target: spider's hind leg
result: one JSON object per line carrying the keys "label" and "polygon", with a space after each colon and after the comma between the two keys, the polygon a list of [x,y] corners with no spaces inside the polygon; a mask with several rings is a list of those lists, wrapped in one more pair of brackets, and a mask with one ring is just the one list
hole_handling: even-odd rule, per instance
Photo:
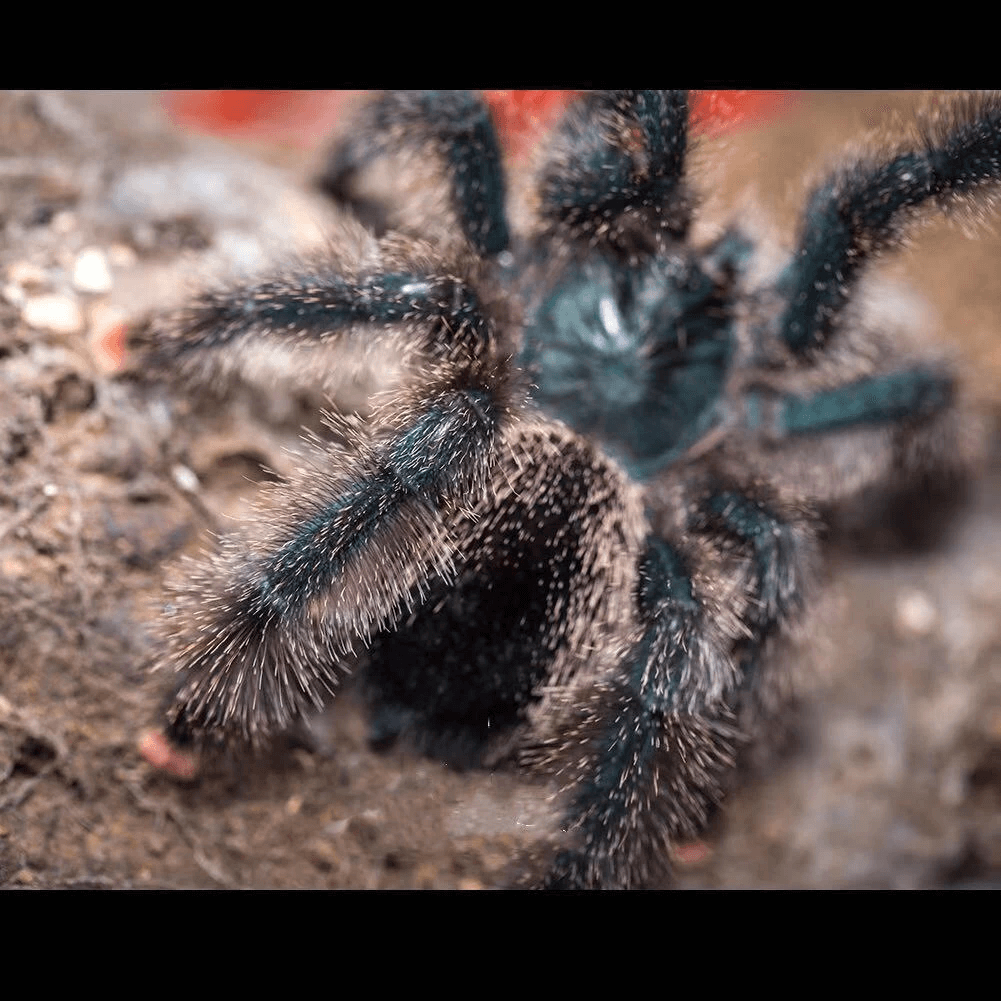
{"label": "spider's hind leg", "polygon": [[785,629],[800,618],[813,594],[819,561],[817,540],[818,524],[815,515],[800,504],[758,484],[731,482],[721,482],[705,493],[697,505],[691,521],[692,530],[712,538],[718,548],[740,563],[747,600],[743,613],[745,633],[732,648],[740,678],[733,704],[743,729],[774,716],[788,695],[788,680],[782,673],[781,658],[774,656],[774,646],[782,641]]}
{"label": "spider's hind leg", "polygon": [[798,612],[813,569],[813,534],[807,517],[757,490],[717,484],[698,497],[684,531],[649,536],[641,565],[636,601],[642,633],[610,680],[584,696],[579,725],[569,732],[563,752],[571,760],[576,739],[588,748],[586,766],[577,771],[565,820],[577,845],[559,854],[541,885],[554,889],[648,885],[668,872],[671,842],[701,834],[732,770],[749,702],[770,702],[769,640]]}
{"label": "spider's hind leg", "polygon": [[707,581],[691,567],[710,554],[650,537],[642,562],[637,604],[642,632],[613,675],[590,691],[577,694],[576,725],[567,727],[557,752],[573,776],[564,822],[575,846],[559,853],[539,885],[547,889],[612,888],[647,885],[666,874],[672,837],[694,835],[705,824],[711,807],[721,794],[721,777],[731,765],[736,731],[723,695],[734,684],[734,671],[728,648],[732,638],[725,635],[706,589]]}

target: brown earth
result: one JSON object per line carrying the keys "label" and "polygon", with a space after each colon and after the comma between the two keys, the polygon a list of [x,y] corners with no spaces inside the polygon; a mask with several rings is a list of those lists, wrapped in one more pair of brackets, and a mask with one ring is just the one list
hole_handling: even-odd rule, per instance
{"label": "brown earth", "polygon": [[[225,401],[171,392],[147,374],[115,375],[108,353],[118,322],[137,323],[210,275],[264,268],[270,258],[321,240],[328,209],[305,183],[314,164],[270,150],[233,148],[173,131],[150,94],[0,95],[0,787],[0,886],[11,888],[447,888],[496,886],[511,859],[544,834],[551,817],[544,790],[509,774],[459,773],[401,750],[378,756],[367,748],[363,720],[349,693],[317,727],[311,750],[290,740],[261,761],[233,756],[185,784],[154,771],[135,750],[169,683],[148,670],[155,651],[151,631],[165,576],[183,554],[197,552],[211,531],[224,531],[269,468],[282,472],[302,421],[303,402],[292,393],[238,392]],[[1001,882],[1001,501],[997,463],[992,462],[941,533],[920,546],[900,546],[894,532],[845,531],[831,546],[829,612],[810,644],[813,651],[781,753],[760,756],[718,818],[705,846],[679,852],[679,884],[688,887],[938,887]],[[788,237],[806,173],[870,128],[897,130],[918,99],[910,94],[802,94],[780,120],[703,143],[697,164],[711,222],[750,210]],[[991,231],[935,224],[883,268],[887,277],[912,283],[927,301],[930,330],[969,363],[968,385],[978,409],[994,422],[1001,411],[1001,253]]]}

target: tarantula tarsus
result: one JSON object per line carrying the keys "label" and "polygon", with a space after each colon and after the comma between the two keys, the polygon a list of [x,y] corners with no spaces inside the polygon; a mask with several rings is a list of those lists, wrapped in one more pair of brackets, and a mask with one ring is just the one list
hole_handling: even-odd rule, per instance
{"label": "tarantula tarsus", "polygon": [[198,378],[242,371],[286,355],[309,382],[393,357],[399,373],[365,418],[330,416],[331,439],[314,443],[301,471],[266,495],[261,517],[221,542],[171,601],[162,663],[181,674],[166,710],[168,738],[179,746],[224,735],[260,743],[329,700],[348,665],[363,667],[374,745],[412,736],[428,752],[482,766],[508,761],[560,778],[565,837],[533,881],[549,888],[642,886],[664,875],[671,842],[698,834],[721,792],[749,717],[772,699],[783,636],[807,603],[817,558],[816,511],[876,484],[938,476],[963,464],[954,375],[936,361],[901,358],[890,332],[869,327],[859,306],[863,275],[880,252],[898,245],[920,208],[959,201],[1001,176],[1001,101],[976,98],[931,117],[913,146],[850,162],[816,186],[806,205],[795,249],[771,277],[756,276],[756,245],[737,228],[699,249],[688,243],[693,204],[685,180],[689,111],[685,93],[625,92],[585,94],[570,107],[537,160],[520,226],[509,225],[505,176],[490,115],[479,97],[463,93],[383,95],[367,103],[330,160],[324,186],[355,214],[333,235],[328,255],[268,279],[204,294],[157,326],[154,359]]}

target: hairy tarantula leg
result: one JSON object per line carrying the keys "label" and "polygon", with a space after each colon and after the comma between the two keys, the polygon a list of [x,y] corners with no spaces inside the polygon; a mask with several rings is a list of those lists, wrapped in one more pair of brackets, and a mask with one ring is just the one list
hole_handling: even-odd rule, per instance
{"label": "hairy tarantula leg", "polygon": [[351,135],[337,146],[319,183],[335,200],[352,206],[361,218],[369,217],[379,231],[393,227],[385,216],[385,208],[361,202],[355,192],[357,177],[376,160],[386,155],[409,154],[426,159],[429,153],[440,165],[450,196],[450,206],[468,243],[482,256],[493,256],[508,248],[510,238],[505,212],[505,183],[500,147],[488,107],[476,94],[458,91],[430,91],[426,92],[386,92],[368,103],[360,112]]}
{"label": "hairy tarantula leg", "polygon": [[201,349],[290,335],[321,340],[411,326],[409,342],[422,358],[420,383],[385,398],[364,428],[346,423],[338,429],[345,441],[319,446],[289,483],[276,485],[249,538],[223,539],[219,554],[198,572],[176,602],[179,611],[168,624],[166,665],[186,676],[168,714],[173,738],[219,730],[254,740],[285,728],[306,710],[323,703],[335,683],[344,652],[401,613],[433,576],[449,577],[455,543],[446,527],[451,515],[483,497],[495,459],[497,437],[513,409],[510,365],[497,351],[494,332],[471,286],[452,276],[397,271],[348,280],[335,275],[305,276],[202,297],[173,324],[164,350],[178,359],[201,356]]}
{"label": "hairy tarantula leg", "polygon": [[865,377],[842,386],[818,391],[806,396],[753,392],[747,397],[747,423],[750,428],[763,427],[777,437],[838,431],[866,425],[876,426],[929,417],[951,405],[955,394],[955,381],[948,372],[924,367],[914,368]]}
{"label": "hairy tarantula leg", "polygon": [[[580,838],[579,847],[559,855],[544,884],[550,888],[633,885],[665,870],[672,839],[698,836],[722,793],[723,776],[732,765],[737,732],[733,712],[743,689],[767,703],[770,678],[761,676],[761,652],[766,639],[800,610],[816,556],[810,520],[801,512],[741,490],[717,487],[703,497],[691,522],[687,550],[651,536],[640,570],[639,610],[645,631],[624,664],[623,681],[591,697],[586,728],[597,734],[590,774],[584,774],[565,820]],[[730,584],[720,589],[721,570]]]}
{"label": "hairy tarantula leg", "polygon": [[692,521],[692,529],[709,535],[726,548],[735,547],[749,557],[750,580],[746,588],[751,598],[743,616],[757,639],[799,612],[810,587],[817,557],[814,535],[808,516],[802,511],[782,510],[776,501],[767,501],[746,490],[722,489],[710,493],[702,499]]}
{"label": "hairy tarantula leg", "polygon": [[223,538],[219,551],[177,595],[175,616],[167,621],[167,653],[163,663],[185,676],[168,712],[170,738],[180,742],[205,733],[232,734],[254,741],[285,729],[305,712],[324,703],[337,682],[344,655],[356,640],[364,642],[406,609],[433,576],[448,578],[455,544],[447,528],[447,516],[483,495],[494,456],[495,439],[504,417],[502,403],[483,372],[447,372],[424,389],[421,401],[398,406],[377,441],[362,434],[347,453],[342,444],[326,446],[292,482],[276,485],[251,538]]}
{"label": "hairy tarantula leg", "polygon": [[734,653],[740,674],[739,689],[729,702],[738,716],[742,733],[759,723],[772,720],[787,693],[787,678],[771,644],[786,626],[801,615],[814,584],[819,559],[815,519],[802,507],[780,502],[777,497],[763,495],[759,489],[746,487],[718,489],[704,496],[690,522],[692,530],[714,538],[716,545],[744,558],[748,601],[743,617],[749,633],[735,644]]}
{"label": "hairy tarantula leg", "polygon": [[924,149],[902,153],[889,160],[863,160],[841,171],[816,190],[808,202],[796,250],[776,286],[787,304],[778,324],[779,337],[796,354],[822,347],[832,332],[843,309],[851,302],[861,273],[880,252],[900,242],[913,213],[926,202],[935,201],[944,208],[985,183],[1001,180],[1001,99],[992,97],[957,105],[926,131]]}
{"label": "hairy tarantula leg", "polygon": [[605,241],[628,252],[652,252],[663,234],[683,239],[691,220],[691,206],[683,182],[688,139],[688,99],[685,91],[623,91],[586,94],[572,105],[553,133],[538,183],[540,220],[546,229],[568,231],[575,237],[588,242]]}
{"label": "hairy tarantula leg", "polygon": [[[592,756],[569,805],[564,825],[578,838],[578,848],[560,853],[542,884],[549,889],[638,885],[665,868],[672,837],[698,834],[721,792],[721,776],[732,764],[732,748],[736,735],[724,700],[727,693],[737,682],[737,673],[729,651],[739,626],[734,610],[710,592],[709,566],[716,561],[709,547],[691,546],[685,553],[660,538],[650,536],[642,563],[638,603],[644,633],[626,658],[618,680],[587,697],[579,738],[590,743]],[[697,577],[688,567],[703,564]]]}
{"label": "hairy tarantula leg", "polygon": [[443,270],[436,271],[414,250],[373,244],[381,258],[371,270],[353,274],[348,267],[335,268],[338,262],[318,261],[313,268],[222,290],[206,290],[181,309],[161,319],[155,327],[145,356],[148,364],[180,369],[196,379],[252,366],[262,349],[268,362],[268,352],[321,345],[364,352],[380,343],[395,342],[401,356],[415,353],[426,363],[449,362],[462,366],[493,350],[495,334],[469,281]]}

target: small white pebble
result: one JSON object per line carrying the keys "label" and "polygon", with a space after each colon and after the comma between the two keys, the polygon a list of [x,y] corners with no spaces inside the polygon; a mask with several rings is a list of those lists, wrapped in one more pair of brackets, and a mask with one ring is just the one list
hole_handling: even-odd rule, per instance
{"label": "small white pebble", "polygon": [[6,273],[8,280],[23,289],[28,288],[38,289],[44,287],[47,283],[47,275],[44,269],[27,261],[17,261],[8,266]]}
{"label": "small white pebble", "polygon": [[42,487],[42,492],[45,496],[50,498],[58,495],[59,489],[57,485],[53,483],[47,483]]}
{"label": "small white pebble", "polygon": [[895,623],[898,633],[906,637],[924,637],[930,635],[938,620],[938,612],[928,595],[924,592],[916,589],[902,591],[896,598]]}
{"label": "small white pebble", "polygon": [[75,300],[67,296],[54,294],[38,296],[27,299],[22,308],[22,317],[27,324],[36,329],[47,330],[58,333],[76,333],[82,331],[84,324],[83,316]]}
{"label": "small white pebble", "polygon": [[77,255],[73,270],[73,284],[80,291],[91,293],[106,293],[112,288],[112,276],[105,253],[99,247],[87,247]]}
{"label": "small white pebble", "polygon": [[188,467],[182,464],[175,464],[171,470],[171,474],[176,485],[183,491],[189,493],[196,493],[200,487],[200,482],[195,472]]}
{"label": "small white pebble", "polygon": [[23,289],[17,284],[11,282],[3,285],[0,291],[6,301],[17,308],[21,309],[28,298]]}

